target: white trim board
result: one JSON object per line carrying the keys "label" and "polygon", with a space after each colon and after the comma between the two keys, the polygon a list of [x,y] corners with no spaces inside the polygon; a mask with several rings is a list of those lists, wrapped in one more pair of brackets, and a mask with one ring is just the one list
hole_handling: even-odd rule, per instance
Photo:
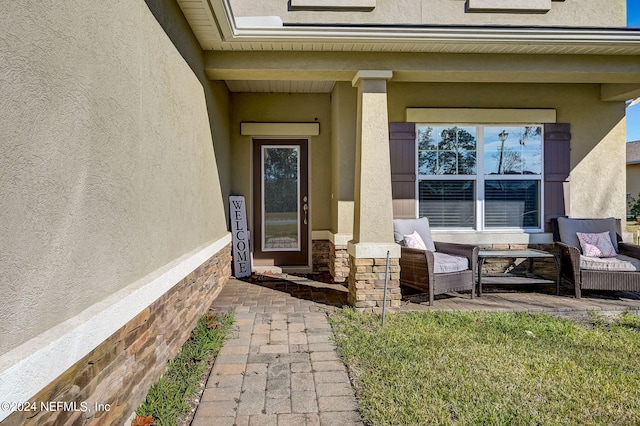
{"label": "white trim board", "polygon": [[476,108],[406,108],[406,121],[420,123],[459,123],[470,124],[474,123],[491,124],[514,123],[555,123],[557,119],[556,109],[498,109]]}
{"label": "white trim board", "polygon": [[[5,402],[26,402],[59,376],[89,353],[163,295],[198,267],[221,250],[231,242],[231,234],[227,234],[205,247],[194,250],[124,288],[73,317],[57,325],[5,354],[0,357],[0,394]],[[13,412],[0,406],[0,422]]]}
{"label": "white trim board", "polygon": [[368,11],[373,10],[376,6],[376,0],[290,0],[290,4],[291,10],[333,10],[337,11],[342,10],[363,10]]}
{"label": "white trim board", "polygon": [[257,123],[243,122],[241,125],[241,135],[246,136],[318,136],[320,132],[320,127],[319,123]]}
{"label": "white trim board", "polygon": [[329,230],[313,230],[312,233],[312,240],[327,240],[331,242],[336,246],[347,246],[348,242],[353,239],[353,233],[334,233]]}
{"label": "white trim board", "polygon": [[535,12],[544,13],[551,10],[551,0],[529,0],[525,1],[517,0],[468,0],[468,11],[500,11],[523,12]]}
{"label": "white trim board", "polygon": [[469,231],[458,231],[432,230],[433,241],[460,243],[479,245],[508,244],[553,244],[553,235],[550,233],[538,232],[540,233],[530,233],[522,231],[499,231],[491,232]]}

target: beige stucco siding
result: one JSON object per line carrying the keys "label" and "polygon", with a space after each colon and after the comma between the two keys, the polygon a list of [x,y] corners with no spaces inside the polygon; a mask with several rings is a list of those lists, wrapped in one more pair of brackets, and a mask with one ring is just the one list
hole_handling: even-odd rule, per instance
{"label": "beige stucco siding", "polygon": [[[496,11],[470,12],[465,10],[465,0],[422,0],[422,24],[441,24],[520,25],[528,26],[533,25],[567,26],[584,27],[622,27],[626,25],[626,4],[624,0],[582,0],[578,2],[572,1],[551,1],[551,9],[545,13],[526,13]],[[518,0],[511,0],[512,4],[522,6],[523,2]]]}
{"label": "beige stucco siding", "polygon": [[[5,352],[104,299],[181,256],[226,235],[227,229],[209,119],[226,112],[226,91],[212,90],[207,80],[194,73],[183,57],[201,61],[201,52],[183,19],[175,19],[173,25],[184,38],[171,40],[143,1],[122,0],[111,2],[6,2],[0,21],[0,78],[2,88],[0,126],[3,130],[0,161],[0,196],[3,206],[0,215],[0,285],[3,295],[0,305],[0,354]],[[216,133],[222,163],[228,163],[223,132]],[[165,10],[169,17],[178,10]]]}
{"label": "beige stucco siding", "polygon": [[626,168],[627,178],[626,182],[627,186],[626,193],[630,194],[634,198],[640,197],[640,164],[628,164]]}
{"label": "beige stucco siding", "polygon": [[231,190],[234,195],[245,195],[250,216],[252,211],[251,194],[251,154],[252,150],[251,145],[252,136],[248,135],[240,136],[240,123],[245,122],[278,123],[319,123],[319,135],[310,137],[309,144],[311,230],[326,230],[331,228],[331,118],[329,94],[273,94],[251,93],[232,93],[232,151]]}
{"label": "beige stucco siding", "polygon": [[624,183],[625,148],[624,144],[625,116],[624,102],[601,102],[599,85],[543,84],[414,84],[391,82],[388,87],[390,121],[405,121],[405,110],[409,107],[458,108],[551,108],[557,110],[557,121],[570,123],[572,136],[570,202],[569,215],[583,217],[624,216]]}
{"label": "beige stucco siding", "polygon": [[[300,10],[289,10],[289,2],[278,0],[265,0],[258,2],[252,2],[245,0],[231,0],[232,9],[235,16],[241,17],[250,16],[280,16],[285,23],[370,24],[454,25],[517,25],[530,26],[537,25],[547,26],[622,27],[626,25],[626,4],[624,0],[591,0],[569,1],[551,1],[549,11],[542,13],[534,13],[494,11],[472,12],[467,9],[466,0],[377,0],[375,8],[369,11],[324,10],[320,11]],[[522,6],[522,0],[511,0],[516,7]],[[341,3],[335,0],[336,6]]]}
{"label": "beige stucco siding", "polygon": [[570,215],[576,217],[611,217],[624,218],[626,214],[625,194],[625,175],[624,168],[626,156],[625,144],[626,134],[625,105],[621,102],[599,102],[597,86],[576,95],[576,106],[567,105],[565,110],[559,116],[559,121],[568,122],[564,117],[572,117],[572,145],[571,158],[572,163],[571,180],[571,208]]}
{"label": "beige stucco siding", "polygon": [[331,230],[335,233],[353,233],[355,161],[356,124],[357,118],[357,89],[347,82],[337,82],[334,88],[331,99],[332,124],[331,143],[332,148],[331,155],[333,167],[331,188],[332,222]]}

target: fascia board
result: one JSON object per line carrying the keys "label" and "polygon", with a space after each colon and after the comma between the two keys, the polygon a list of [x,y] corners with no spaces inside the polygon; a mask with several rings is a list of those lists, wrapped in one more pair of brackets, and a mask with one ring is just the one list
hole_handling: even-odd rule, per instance
{"label": "fascia board", "polygon": [[583,44],[595,44],[610,45],[631,44],[640,46],[640,30],[635,32],[612,30],[575,30],[541,29],[477,28],[381,28],[369,27],[365,28],[355,27],[285,27],[278,28],[261,28],[257,29],[243,28],[237,28],[233,39],[244,40],[248,38],[255,39],[287,41],[324,41],[328,42],[369,41],[373,42],[408,41],[472,43],[476,44],[484,42],[514,43],[524,43]]}
{"label": "fascia board", "polygon": [[229,2],[226,0],[202,0],[207,3],[212,14],[213,19],[221,36],[222,40],[227,41],[234,38],[237,30],[235,26],[235,18],[233,15]]}

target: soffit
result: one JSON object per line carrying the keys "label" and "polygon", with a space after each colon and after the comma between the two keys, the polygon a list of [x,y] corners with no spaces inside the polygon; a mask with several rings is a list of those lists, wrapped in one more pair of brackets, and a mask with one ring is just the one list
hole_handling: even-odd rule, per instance
{"label": "soffit", "polygon": [[205,50],[209,50],[214,46],[222,41],[222,38],[218,28],[214,14],[210,6],[208,1],[198,0],[177,0],[177,2],[201,46]]}
{"label": "soffit", "polygon": [[537,45],[527,44],[517,45],[510,43],[493,42],[489,43],[442,42],[425,41],[421,40],[400,42],[359,42],[355,40],[351,42],[307,42],[273,41],[251,42],[243,41],[218,43],[210,50],[231,51],[297,51],[370,52],[405,53],[472,53],[495,54],[556,54],[579,55],[640,55],[640,48],[636,46],[569,45]]}

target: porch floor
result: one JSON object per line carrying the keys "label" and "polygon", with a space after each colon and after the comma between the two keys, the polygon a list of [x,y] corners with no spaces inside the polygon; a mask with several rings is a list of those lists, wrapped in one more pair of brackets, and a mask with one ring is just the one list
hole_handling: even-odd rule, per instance
{"label": "porch floor", "polygon": [[[631,292],[593,291],[584,290],[581,300],[574,297],[574,289],[570,282],[564,281],[561,286],[559,295],[555,295],[554,285],[511,286],[484,284],[482,297],[475,296],[472,300],[469,293],[449,293],[445,295],[436,295],[434,305],[429,307],[427,294],[404,288],[400,312],[421,311],[474,311],[497,312],[541,312],[554,313],[560,316],[564,313],[586,313],[590,311],[598,311],[604,314],[628,311],[633,314],[640,315],[640,294]],[[339,307],[346,306],[348,290],[346,283],[340,284],[323,282],[323,276],[302,276],[283,273],[284,274],[264,274],[253,280],[257,285],[283,291],[294,297],[312,301],[322,305]]]}
{"label": "porch floor", "polygon": [[550,289],[546,292],[539,290],[528,290],[511,291],[504,289],[490,287],[483,290],[483,296],[470,299],[470,294],[462,294],[452,293],[436,298],[433,306],[428,306],[428,296],[423,294],[404,295],[401,311],[465,311],[551,313],[557,316],[567,316],[596,311],[606,315],[619,313],[627,311],[635,315],[640,315],[640,296],[634,293],[626,292],[589,292],[583,295],[581,299],[577,299],[565,292],[558,296]]}

